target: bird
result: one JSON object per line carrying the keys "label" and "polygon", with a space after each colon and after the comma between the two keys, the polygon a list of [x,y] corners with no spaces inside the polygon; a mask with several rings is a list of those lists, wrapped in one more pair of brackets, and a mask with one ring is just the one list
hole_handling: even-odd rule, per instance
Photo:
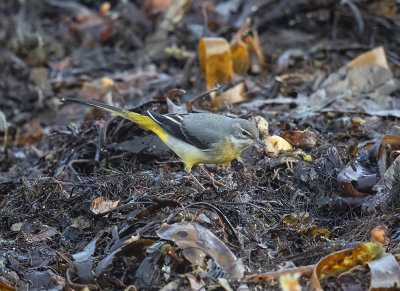
{"label": "bird", "polygon": [[195,113],[161,114],[148,109],[145,115],[122,109],[92,100],[76,98],[62,98],[61,101],[65,103],[77,103],[101,109],[107,111],[136,123],[141,127],[154,133],[174,152],[180,157],[184,164],[184,169],[188,174],[201,189],[205,190],[204,186],[192,175],[191,170],[193,166],[198,166],[201,171],[210,179],[214,187],[217,185],[224,186],[225,185],[213,179],[201,165],[204,164],[229,165],[231,160],[235,159],[246,149],[256,144],[265,146],[264,142],[259,138],[259,131],[253,122],[239,118],[233,118],[222,115],[210,113]]}

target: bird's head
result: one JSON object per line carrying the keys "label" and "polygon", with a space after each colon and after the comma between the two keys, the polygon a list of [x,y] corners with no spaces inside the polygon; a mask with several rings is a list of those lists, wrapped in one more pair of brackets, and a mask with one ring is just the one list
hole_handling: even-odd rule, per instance
{"label": "bird's head", "polygon": [[232,142],[236,151],[240,152],[253,145],[257,143],[263,146],[265,146],[264,142],[259,139],[259,132],[255,125],[251,122],[243,119],[234,119],[232,127]]}

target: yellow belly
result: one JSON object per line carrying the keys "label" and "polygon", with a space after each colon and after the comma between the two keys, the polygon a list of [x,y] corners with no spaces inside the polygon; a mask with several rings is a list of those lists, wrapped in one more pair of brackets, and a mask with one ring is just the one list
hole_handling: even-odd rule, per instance
{"label": "yellow belly", "polygon": [[216,144],[212,149],[205,151],[200,150],[193,146],[178,140],[173,137],[168,137],[167,145],[181,158],[185,165],[185,171],[189,172],[194,165],[201,164],[228,164],[232,160],[239,156],[241,152],[237,152],[233,150],[229,142],[225,141],[220,144]]}

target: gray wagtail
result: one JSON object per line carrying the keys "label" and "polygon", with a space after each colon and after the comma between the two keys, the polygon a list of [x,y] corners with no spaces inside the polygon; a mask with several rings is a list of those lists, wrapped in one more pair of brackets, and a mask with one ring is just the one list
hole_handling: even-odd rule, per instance
{"label": "gray wagtail", "polygon": [[204,191],[204,187],[200,183],[190,172],[192,167],[196,164],[210,179],[215,187],[215,181],[199,164],[219,164],[226,165],[232,160],[238,157],[244,150],[257,143],[263,145],[265,144],[259,138],[259,131],[252,122],[238,118],[232,118],[221,115],[206,113],[170,114],[163,115],[147,109],[147,115],[143,115],[114,107],[91,100],[72,98],[63,98],[62,102],[71,102],[78,103],[98,108],[115,114],[136,123],[143,128],[153,132],[173,151],[181,158],[185,166],[185,170]]}

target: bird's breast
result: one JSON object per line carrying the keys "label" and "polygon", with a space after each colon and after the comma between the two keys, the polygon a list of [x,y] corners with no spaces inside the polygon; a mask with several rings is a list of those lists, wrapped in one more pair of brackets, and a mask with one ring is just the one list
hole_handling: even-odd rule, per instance
{"label": "bird's breast", "polygon": [[225,164],[238,157],[241,153],[241,151],[236,150],[233,146],[233,144],[229,141],[224,141],[219,144],[214,145],[213,148],[215,164]]}

